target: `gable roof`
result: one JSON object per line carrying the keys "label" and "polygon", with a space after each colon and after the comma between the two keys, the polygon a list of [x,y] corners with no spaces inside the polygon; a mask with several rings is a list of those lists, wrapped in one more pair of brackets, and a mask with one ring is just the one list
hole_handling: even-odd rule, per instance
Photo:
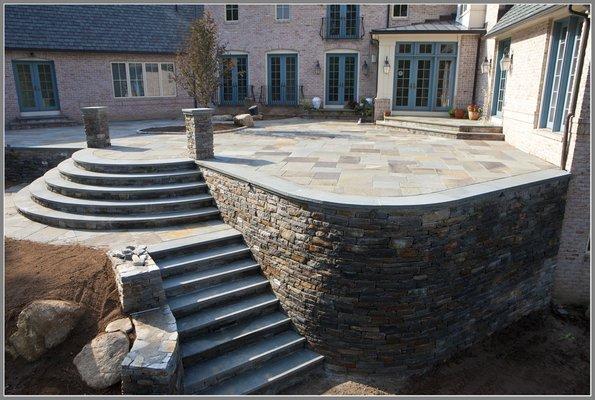
{"label": "gable roof", "polygon": [[416,23],[408,25],[396,27],[378,29],[374,29],[370,32],[373,34],[384,34],[407,33],[485,33],[485,29],[470,29],[454,21],[449,21],[435,20],[433,21],[426,21],[422,23]]}
{"label": "gable roof", "polygon": [[516,4],[507,11],[502,17],[489,31],[486,36],[488,37],[505,31],[514,27],[530,18],[533,18],[556,10],[564,7],[564,5],[556,4]]}
{"label": "gable roof", "polygon": [[178,51],[190,22],[196,18],[202,16],[203,7],[199,5],[5,5],[5,49],[113,52],[150,53],[164,53],[171,54]]}

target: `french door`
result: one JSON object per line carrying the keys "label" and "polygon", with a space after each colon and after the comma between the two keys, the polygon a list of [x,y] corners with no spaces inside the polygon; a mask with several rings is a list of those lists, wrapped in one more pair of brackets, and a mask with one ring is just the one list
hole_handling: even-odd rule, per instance
{"label": "french door", "polygon": [[327,54],[326,67],[327,72],[326,77],[326,105],[344,105],[350,101],[357,101],[357,72],[358,58],[357,54]]}
{"label": "french door", "polygon": [[393,110],[430,111],[437,111],[446,110],[451,108],[454,88],[456,56],[456,43],[397,43],[395,62],[393,92]]}
{"label": "french door", "polygon": [[59,104],[57,87],[53,62],[45,62],[13,61],[13,68],[16,84],[20,110],[22,112],[28,112],[51,111],[59,109]]}
{"label": "french door", "polygon": [[269,105],[297,105],[298,101],[297,80],[297,54],[275,54],[273,55],[268,55],[268,101]]}
{"label": "french door", "polygon": [[502,116],[502,112],[504,103],[507,79],[507,72],[501,68],[500,62],[502,58],[510,53],[510,46],[511,42],[510,39],[506,39],[499,42],[496,64],[495,82],[492,105],[492,115]]}
{"label": "french door", "polygon": [[220,103],[224,105],[240,105],[248,95],[248,79],[247,56],[243,55],[238,56],[226,56],[223,61],[227,64],[223,72],[220,94]]}

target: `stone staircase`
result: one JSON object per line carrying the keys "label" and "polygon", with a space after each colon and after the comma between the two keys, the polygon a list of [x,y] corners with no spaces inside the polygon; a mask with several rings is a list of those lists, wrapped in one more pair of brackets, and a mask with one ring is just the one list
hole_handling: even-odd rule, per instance
{"label": "stone staircase", "polygon": [[501,126],[487,124],[483,124],[479,122],[466,120],[459,120],[447,118],[430,117],[390,116],[380,120],[376,121],[376,125],[393,128],[401,132],[416,134],[421,134],[455,139],[474,140],[487,140],[504,141],[504,136]]}
{"label": "stone staircase", "polygon": [[53,115],[51,116],[25,117],[20,117],[13,120],[7,124],[7,130],[22,130],[27,129],[48,128],[80,125],[81,122],[74,121],[62,115]]}
{"label": "stone staircase", "polygon": [[94,156],[92,149],[83,149],[73,154],[72,158],[65,160],[15,195],[15,203],[20,213],[37,222],[64,228],[102,230],[160,227],[190,223],[218,218],[219,212],[198,169],[192,160],[181,159],[140,161],[108,159]]}
{"label": "stone staircase", "polygon": [[196,237],[180,239],[149,246],[148,251],[160,270],[165,292],[169,306],[176,319],[181,346],[181,354],[184,373],[183,382],[184,394],[217,395],[272,394],[296,383],[322,364],[323,357],[306,348],[306,340],[292,329],[291,320],[279,309],[279,302],[273,293],[266,278],[260,274],[260,268],[238,231],[231,228],[202,236],[198,241]]}

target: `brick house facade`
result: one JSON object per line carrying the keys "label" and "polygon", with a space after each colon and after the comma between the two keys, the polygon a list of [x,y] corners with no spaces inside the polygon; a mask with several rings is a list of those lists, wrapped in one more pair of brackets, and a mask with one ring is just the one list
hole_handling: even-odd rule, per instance
{"label": "brick house facade", "polygon": [[[545,104],[551,95],[548,91],[548,81],[552,81],[551,75],[554,71],[553,53],[558,49],[560,42],[556,33],[556,26],[568,20],[572,16],[566,6],[516,6],[505,14],[501,21],[512,20],[515,12],[528,12],[519,7],[534,7],[530,18],[518,21],[512,21],[510,26],[498,30],[498,17],[502,10],[502,5],[487,5],[486,16],[487,35],[482,38],[480,45],[480,60],[492,60],[489,72],[482,73],[478,63],[476,75],[476,100],[483,108],[486,119],[502,124],[506,142],[528,153],[539,157],[560,167],[562,154],[563,127],[549,126],[543,122],[548,110]],[[568,193],[554,286],[554,296],[558,301],[566,303],[588,303],[590,296],[590,107],[589,102],[591,55],[587,49],[581,76],[575,115],[571,120],[568,158],[565,168],[572,173]],[[501,112],[494,112],[496,73],[499,43],[509,41],[513,64],[507,73]],[[566,77],[577,73],[575,65],[570,63]],[[582,21],[577,18],[577,40]],[[579,43],[575,43],[573,51],[576,59]],[[570,94],[572,90],[569,83],[564,93]],[[583,11],[583,7],[575,6],[575,11]],[[591,38],[589,34],[587,46],[589,50]]]}

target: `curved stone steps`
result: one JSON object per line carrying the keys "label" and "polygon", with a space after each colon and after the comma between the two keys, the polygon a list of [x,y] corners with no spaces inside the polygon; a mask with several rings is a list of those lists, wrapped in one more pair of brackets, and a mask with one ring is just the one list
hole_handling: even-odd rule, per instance
{"label": "curved stone steps", "polygon": [[203,182],[175,183],[177,184],[157,185],[131,186],[95,186],[82,184],[70,181],[63,178],[57,169],[52,169],[44,175],[45,182],[50,190],[70,197],[90,199],[119,200],[125,200],[155,198],[167,198],[177,196],[184,196],[204,193],[207,189],[207,185]]}
{"label": "curved stone steps", "polygon": [[32,197],[35,202],[51,209],[72,213],[83,214],[137,214],[168,211],[177,211],[190,210],[205,207],[211,207],[213,204],[213,197],[207,193],[203,193],[195,195],[169,198],[146,199],[134,200],[122,200],[118,201],[110,200],[84,199],[66,196],[49,190],[47,187],[43,178],[39,178],[30,184],[29,188]]}
{"label": "curved stone steps", "polygon": [[67,180],[82,184],[97,186],[123,186],[146,185],[163,185],[167,184],[195,182],[202,178],[202,173],[197,169],[193,169],[177,171],[138,173],[111,173],[90,171],[83,169],[75,163],[73,159],[67,159],[57,166],[59,173]]}
{"label": "curved stone steps", "polygon": [[191,159],[167,159],[145,160],[121,159],[111,159],[99,157],[94,154],[94,149],[83,149],[73,153],[72,158],[75,164],[83,169],[95,172],[114,173],[148,173],[187,170],[192,170],[197,169],[195,162]]}
{"label": "curved stone steps", "polygon": [[33,201],[30,190],[27,186],[15,195],[15,203],[20,213],[32,220],[48,225],[71,229],[107,230],[114,229],[134,229],[166,226],[191,223],[212,219],[220,216],[217,207],[206,207],[193,210],[173,211],[138,214],[116,215],[109,214],[101,215],[78,214],[55,210],[45,207]]}

